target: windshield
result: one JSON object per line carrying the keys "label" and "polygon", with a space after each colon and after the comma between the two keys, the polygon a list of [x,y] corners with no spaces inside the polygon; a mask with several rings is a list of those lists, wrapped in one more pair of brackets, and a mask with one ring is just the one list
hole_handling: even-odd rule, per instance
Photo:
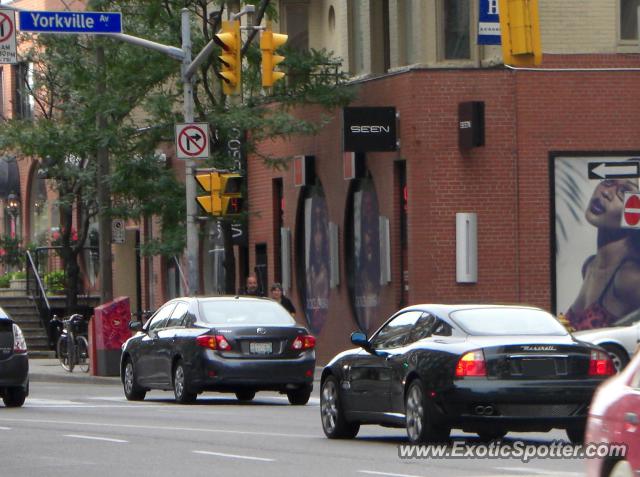
{"label": "windshield", "polygon": [[550,314],[542,310],[525,308],[509,307],[500,307],[498,308],[479,308],[454,311],[450,315],[454,322],[467,333],[471,335],[552,335],[560,336],[568,333],[564,327]]}
{"label": "windshield", "polygon": [[217,300],[202,300],[199,302],[200,312],[200,321],[213,325],[270,325],[281,326],[294,325],[296,322],[286,310],[279,304],[273,301],[265,300],[249,300],[247,301],[235,299],[223,300],[215,299]]}

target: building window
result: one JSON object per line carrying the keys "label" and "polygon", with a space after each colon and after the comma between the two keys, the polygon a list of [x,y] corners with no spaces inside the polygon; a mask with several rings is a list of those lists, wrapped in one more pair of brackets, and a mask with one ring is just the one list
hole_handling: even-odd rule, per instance
{"label": "building window", "polygon": [[50,204],[48,204],[46,182],[44,176],[44,172],[41,168],[33,176],[30,191],[30,241],[35,244],[42,245],[46,244],[51,225],[50,220],[49,208]]}
{"label": "building window", "polygon": [[287,46],[300,50],[307,50],[309,47],[309,34],[308,27],[309,23],[308,6],[308,2],[297,0],[299,1],[281,1],[281,13],[283,21],[283,26],[282,31],[288,35]]}
{"label": "building window", "polygon": [[444,51],[444,60],[452,59],[456,60],[463,59],[470,59],[470,0],[443,0],[443,17]]}
{"label": "building window", "polygon": [[640,0],[621,0],[620,5],[620,40],[638,40],[638,8],[640,5]]}
{"label": "building window", "polygon": [[16,65],[16,78],[15,101],[14,105],[15,111],[15,117],[18,119],[31,119],[33,116],[33,98],[31,94],[31,88],[33,84],[33,67],[32,63],[23,62]]}

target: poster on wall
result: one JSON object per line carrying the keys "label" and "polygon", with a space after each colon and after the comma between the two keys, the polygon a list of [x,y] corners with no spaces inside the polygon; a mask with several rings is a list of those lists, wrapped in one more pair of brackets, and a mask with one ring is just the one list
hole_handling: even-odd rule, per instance
{"label": "poster on wall", "polygon": [[329,302],[330,259],[329,242],[329,226],[327,206],[323,195],[313,195],[305,199],[304,207],[305,233],[305,271],[306,279],[305,302],[305,316],[312,331],[316,334],[320,332],[325,323],[328,314]]}
{"label": "poster on wall", "polygon": [[380,288],[380,260],[379,213],[377,197],[372,181],[363,181],[359,191],[354,192],[353,201],[353,229],[354,247],[353,252],[354,268],[354,289],[353,296],[356,319],[360,329],[368,334],[372,331],[374,326],[378,325],[377,316]]}
{"label": "poster on wall", "polygon": [[611,326],[620,320],[627,321],[636,313],[640,319],[640,231],[623,227],[622,221],[626,195],[638,192],[638,175],[640,156],[603,155],[557,156],[553,158],[555,218],[555,236],[556,256],[555,265],[556,311],[565,315],[573,327],[578,330]]}

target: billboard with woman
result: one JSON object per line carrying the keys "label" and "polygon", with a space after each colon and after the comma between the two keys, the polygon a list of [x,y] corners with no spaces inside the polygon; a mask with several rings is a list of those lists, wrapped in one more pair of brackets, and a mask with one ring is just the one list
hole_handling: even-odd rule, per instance
{"label": "billboard with woman", "polygon": [[638,193],[638,172],[640,157],[604,155],[586,155],[582,156],[558,156],[554,158],[556,265],[555,274],[557,311],[564,314],[573,328],[579,330],[610,326],[626,316],[640,309],[640,230],[622,227],[622,218],[625,201],[629,194]]}

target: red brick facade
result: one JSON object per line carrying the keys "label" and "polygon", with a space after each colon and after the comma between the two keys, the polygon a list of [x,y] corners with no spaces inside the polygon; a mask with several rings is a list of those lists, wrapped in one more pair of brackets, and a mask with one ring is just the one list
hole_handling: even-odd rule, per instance
{"label": "red brick facade", "polygon": [[[388,217],[391,225],[391,282],[380,290],[379,323],[400,306],[401,281],[399,236],[399,199],[393,161],[406,160],[408,199],[408,302],[525,302],[553,311],[553,268],[550,174],[550,153],[562,151],[640,151],[640,69],[632,70],[638,63],[638,55],[593,55],[545,58],[545,71],[495,69],[415,70],[360,83],[359,98],[352,106],[395,106],[399,115],[400,150],[393,153],[367,153],[367,163],[377,191],[380,215]],[[280,155],[306,154],[315,156],[316,172],[324,188],[330,220],[340,226],[340,285],[329,294],[329,317],[318,338],[319,362],[324,362],[337,351],[349,346],[349,333],[356,329],[347,286],[344,234],[346,204],[350,185],[342,177],[342,138],[341,111],[336,111],[330,124],[316,136],[262,144],[261,152]],[[274,280],[274,238],[271,179],[282,176],[285,202],[284,225],[296,234],[296,217],[301,191],[293,183],[292,171],[273,171],[253,156],[248,164],[250,264],[255,264],[255,243],[267,243],[269,283]],[[478,282],[473,284],[456,283],[456,252],[455,213],[475,212],[478,220]],[[458,103],[466,101],[485,102],[485,145],[461,153],[458,147]],[[292,268],[292,298],[303,321],[302,305],[295,264]],[[323,113],[316,109],[298,112],[305,117],[318,117]]]}

